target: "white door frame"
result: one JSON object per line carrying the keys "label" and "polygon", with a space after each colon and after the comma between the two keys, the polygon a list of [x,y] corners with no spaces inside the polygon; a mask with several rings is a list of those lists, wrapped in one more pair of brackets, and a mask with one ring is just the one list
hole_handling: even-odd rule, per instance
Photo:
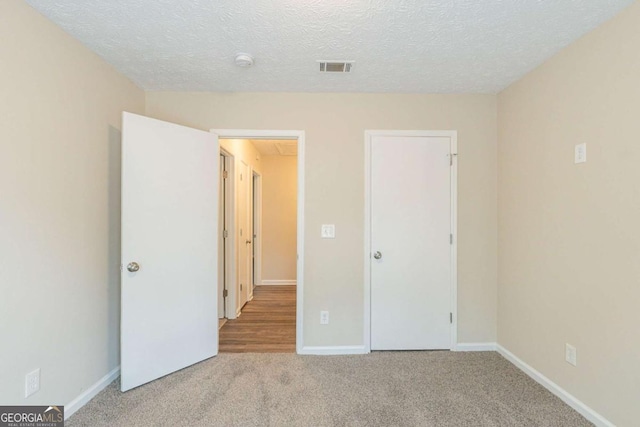
{"label": "white door frame", "polygon": [[296,314],[296,353],[301,354],[303,346],[303,318],[304,260],[304,193],[305,176],[304,172],[305,160],[305,132],[301,130],[258,130],[236,129],[211,129],[210,132],[217,134],[219,139],[282,139],[297,140],[297,168],[297,259]]}
{"label": "white door frame", "polygon": [[225,303],[225,311],[224,316],[228,319],[233,319],[237,318],[237,312],[235,308],[237,297],[237,292],[235,284],[237,279],[237,270],[235,269],[236,255],[236,240],[235,233],[229,232],[229,230],[235,230],[236,195],[235,192],[235,157],[220,145],[220,152],[225,158],[227,173],[226,189],[227,201],[225,208],[226,221],[228,229],[227,236],[225,243],[225,252],[226,256],[225,263],[225,287],[228,293]]}
{"label": "white door frame", "polygon": [[377,136],[400,137],[446,137],[450,138],[451,173],[450,177],[451,193],[451,233],[453,237],[451,247],[451,309],[452,316],[451,331],[451,350],[456,350],[457,344],[457,231],[457,131],[421,131],[365,130],[365,200],[364,223],[364,344],[366,353],[371,351],[371,226],[371,150],[372,138]]}

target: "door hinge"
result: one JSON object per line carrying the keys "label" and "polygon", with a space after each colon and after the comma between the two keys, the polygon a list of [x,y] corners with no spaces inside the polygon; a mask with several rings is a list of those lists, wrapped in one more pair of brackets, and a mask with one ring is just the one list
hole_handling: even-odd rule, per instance
{"label": "door hinge", "polygon": [[227,230],[223,230],[223,238],[226,238],[224,239],[228,238],[228,232]]}
{"label": "door hinge", "polygon": [[222,172],[223,179],[227,179],[228,177],[228,173],[226,170]]}
{"label": "door hinge", "polygon": [[244,290],[243,289],[243,286],[241,282],[240,287],[240,291]]}
{"label": "door hinge", "polygon": [[223,291],[223,296],[225,299],[228,295],[228,291],[229,290],[225,289]]}
{"label": "door hinge", "polygon": [[240,181],[244,180],[243,179],[243,175],[241,172],[240,177]]}
{"label": "door hinge", "polygon": [[450,243],[452,246],[453,242],[453,234],[450,234]]}
{"label": "door hinge", "polygon": [[453,322],[453,315],[450,311],[450,324],[454,323]]}

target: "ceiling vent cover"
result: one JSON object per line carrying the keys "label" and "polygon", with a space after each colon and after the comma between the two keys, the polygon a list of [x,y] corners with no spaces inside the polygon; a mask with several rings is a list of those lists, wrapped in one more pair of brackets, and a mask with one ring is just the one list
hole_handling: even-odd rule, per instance
{"label": "ceiling vent cover", "polygon": [[355,61],[349,61],[327,60],[318,60],[319,66],[319,71],[323,73],[347,73],[351,72],[353,65]]}

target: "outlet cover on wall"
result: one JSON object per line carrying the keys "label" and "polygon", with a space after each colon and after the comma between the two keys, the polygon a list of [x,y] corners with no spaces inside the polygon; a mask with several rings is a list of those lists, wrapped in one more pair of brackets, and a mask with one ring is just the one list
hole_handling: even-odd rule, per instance
{"label": "outlet cover on wall", "polygon": [[329,312],[327,311],[321,311],[320,314],[320,324],[327,325],[325,324],[329,324]]}
{"label": "outlet cover on wall", "polygon": [[26,373],[25,382],[25,398],[30,396],[40,390],[40,370],[39,368],[27,374]]}
{"label": "outlet cover on wall", "polygon": [[586,158],[587,152],[586,143],[580,143],[582,144],[577,144],[574,149],[574,162],[575,164],[582,163],[586,162]]}
{"label": "outlet cover on wall", "polygon": [[335,238],[335,225],[333,224],[323,224],[321,227],[321,237],[324,238]]}
{"label": "outlet cover on wall", "polygon": [[565,349],[565,358],[566,362],[574,366],[577,366],[577,351],[575,347],[567,343],[566,342]]}

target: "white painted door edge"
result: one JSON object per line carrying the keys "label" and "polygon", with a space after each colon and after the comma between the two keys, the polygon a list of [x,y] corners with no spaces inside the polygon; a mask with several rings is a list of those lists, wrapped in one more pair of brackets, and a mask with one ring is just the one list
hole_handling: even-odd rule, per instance
{"label": "white painted door edge", "polygon": [[457,131],[393,130],[365,130],[364,140],[365,144],[364,168],[365,174],[364,235],[364,333],[363,341],[365,349],[370,353],[371,347],[371,276],[370,272],[371,264],[370,252],[371,238],[371,143],[373,136],[404,136],[427,137],[450,137],[450,151],[452,164],[451,169],[451,232],[452,236],[451,253],[451,311],[452,315],[451,332],[451,350],[455,350],[457,343],[457,289],[458,285],[457,280],[457,156]]}
{"label": "white painted door edge", "polygon": [[305,148],[305,131],[301,130],[257,130],[235,129],[211,129],[210,132],[217,134],[219,138],[254,139],[289,139],[298,141],[297,171],[297,258],[296,321],[296,350],[298,354],[302,354],[303,346],[303,301],[304,255],[304,218]]}
{"label": "white painted door edge", "polygon": [[497,343],[497,351],[505,358],[525,373],[530,377],[548,390],[595,425],[599,427],[615,427],[615,425],[591,408],[559,386],[541,373],[526,363],[501,345]]}

